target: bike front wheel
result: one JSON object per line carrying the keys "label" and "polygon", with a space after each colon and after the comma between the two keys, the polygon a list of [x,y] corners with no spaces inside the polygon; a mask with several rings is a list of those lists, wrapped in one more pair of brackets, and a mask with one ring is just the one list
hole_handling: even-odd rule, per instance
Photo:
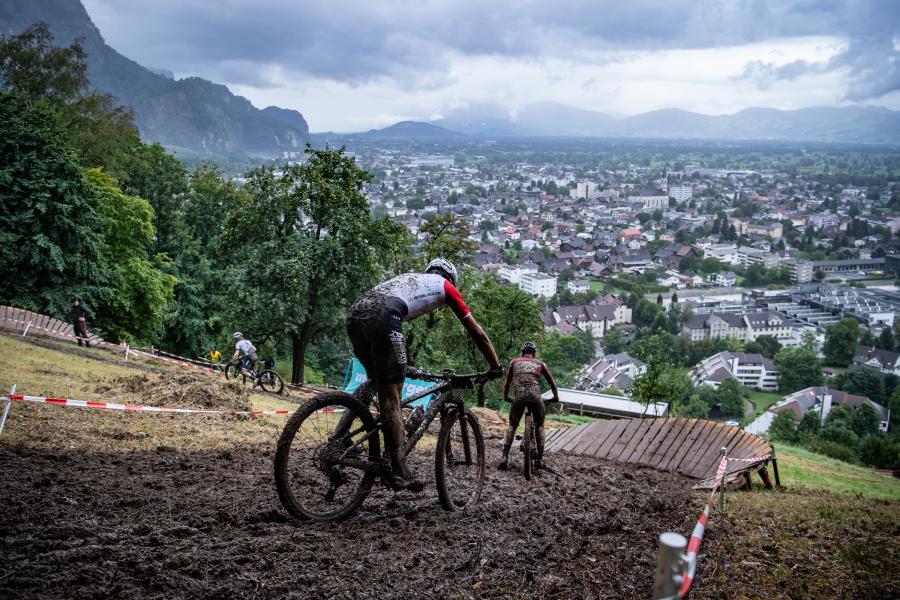
{"label": "bike front wheel", "polygon": [[533,450],[532,443],[535,434],[534,427],[533,418],[530,414],[525,420],[524,437],[523,435],[522,444],[524,470],[524,474],[526,481],[531,479],[533,464]]}
{"label": "bike front wheel", "polygon": [[241,366],[240,364],[229,363],[224,365],[224,373],[227,380],[242,381],[243,376]]}
{"label": "bike front wheel", "polygon": [[442,420],[435,456],[435,478],[440,502],[447,511],[460,511],[474,505],[479,501],[485,479],[485,445],[480,425],[475,415],[470,410],[465,410],[460,414],[459,409],[451,409]]}
{"label": "bike front wheel", "polygon": [[281,394],[284,388],[284,383],[280,375],[275,370],[267,369],[260,373],[258,378],[260,387],[265,391],[277,394]]}
{"label": "bike front wheel", "polygon": [[[375,419],[369,410],[355,398],[343,392],[324,392],[303,404],[289,419],[279,439],[274,462],[274,473],[278,495],[285,509],[293,516],[319,521],[339,520],[348,517],[358,509],[370,491],[376,477],[376,466],[380,460],[380,443]],[[348,428],[336,432],[338,421],[347,421]]]}

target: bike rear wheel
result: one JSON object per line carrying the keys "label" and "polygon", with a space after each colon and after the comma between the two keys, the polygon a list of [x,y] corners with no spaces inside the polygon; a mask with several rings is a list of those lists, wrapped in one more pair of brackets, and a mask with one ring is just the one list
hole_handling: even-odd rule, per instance
{"label": "bike rear wheel", "polygon": [[[341,520],[353,514],[367,497],[376,477],[376,471],[360,466],[380,462],[380,442],[378,432],[366,437],[376,426],[375,418],[362,403],[344,392],[323,392],[301,406],[288,421],[279,439],[274,464],[274,474],[279,497],[286,510],[293,516],[319,521]],[[343,417],[349,421],[349,428],[338,435],[334,433],[337,422]],[[348,462],[355,462],[357,466],[350,466]],[[347,419],[348,412],[353,418]]]}
{"label": "bike rear wheel", "polygon": [[447,511],[459,511],[476,504],[479,500],[484,483],[485,471],[485,449],[483,436],[478,420],[471,411],[465,410],[462,417],[456,408],[450,410],[442,420],[435,456],[435,478],[440,502]]}
{"label": "bike rear wheel", "polygon": [[526,480],[530,480],[532,474],[533,462],[532,451],[533,453],[532,443],[535,434],[534,429],[533,417],[528,415],[525,420],[525,425],[524,434],[522,442],[524,474]]}
{"label": "bike rear wheel", "polygon": [[278,394],[281,394],[284,388],[284,383],[280,375],[275,371],[271,369],[265,369],[259,374],[258,378],[260,387],[265,391]]}

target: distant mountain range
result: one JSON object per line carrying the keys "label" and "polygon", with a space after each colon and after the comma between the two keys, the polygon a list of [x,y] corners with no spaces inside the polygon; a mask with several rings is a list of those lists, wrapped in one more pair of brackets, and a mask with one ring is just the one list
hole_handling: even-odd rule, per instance
{"label": "distant mountain range", "polygon": [[561,104],[545,102],[528,105],[512,116],[497,107],[479,107],[469,110],[455,110],[445,118],[428,123],[405,121],[381,130],[343,136],[358,139],[419,139],[423,140],[456,139],[461,135],[477,138],[496,137],[546,136],[669,139],[700,139],[866,143],[900,145],[900,112],[874,107],[813,108],[786,111],[768,108],[749,108],[730,115],[707,115],[676,109],[657,110],[626,117],[615,117],[599,112],[583,110]]}
{"label": "distant mountain range", "polygon": [[274,107],[259,110],[245,98],[233,94],[224,86],[196,77],[175,80],[170,71],[146,68],[120,54],[106,43],[79,0],[1,0],[0,5],[0,33],[17,34],[38,21],[47,23],[58,45],[66,45],[81,37],[88,56],[88,74],[92,88],[109,93],[134,111],[136,123],[144,140],[158,142],[170,147],[180,147],[210,153],[242,152],[276,156],[280,151],[301,149],[309,139],[308,125],[300,112]]}

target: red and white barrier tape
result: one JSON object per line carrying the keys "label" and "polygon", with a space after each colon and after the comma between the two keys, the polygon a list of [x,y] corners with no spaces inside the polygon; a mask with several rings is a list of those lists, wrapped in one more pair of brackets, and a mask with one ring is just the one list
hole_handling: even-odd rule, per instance
{"label": "red and white barrier tape", "polygon": [[748,458],[736,458],[728,457],[728,461],[757,463],[767,460],[771,458],[771,452],[766,454],[754,457]]}
{"label": "red and white barrier tape", "polygon": [[[7,398],[13,401],[22,401],[71,407],[156,413],[183,414],[234,415],[264,416],[285,415],[290,414],[294,411],[284,409],[278,410],[233,411],[160,407],[141,405],[88,401],[49,397],[41,397],[13,394],[0,396],[0,398]],[[344,411],[340,409],[324,409],[317,412],[328,413],[337,413]]]}
{"label": "red and white barrier tape", "polygon": [[141,351],[151,354],[155,352],[161,355],[188,362],[212,368],[223,363],[217,363],[204,359],[186,357],[158,349],[145,349]]}
{"label": "red and white barrier tape", "polygon": [[716,491],[724,485],[729,461],[759,463],[771,458],[771,452],[767,454],[749,458],[734,458],[723,456],[718,466],[711,492],[689,540],[686,553],[687,563],[687,569],[682,578],[681,586],[678,593],[679,598],[686,597],[692,585],[696,572],[698,555]]}
{"label": "red and white barrier tape", "polygon": [[222,375],[223,371],[175,359],[157,355],[142,351],[129,348],[129,352],[142,357],[188,367],[203,371]]}
{"label": "red and white barrier tape", "polygon": [[2,320],[13,323],[22,324],[27,326],[27,330],[38,329],[48,332],[52,336],[61,336],[76,339],[81,339],[93,344],[117,347],[116,345],[105,341],[98,337],[89,335],[87,337],[83,336],[79,336],[74,334],[55,330],[45,327],[36,325],[31,321],[6,318],[4,317]]}

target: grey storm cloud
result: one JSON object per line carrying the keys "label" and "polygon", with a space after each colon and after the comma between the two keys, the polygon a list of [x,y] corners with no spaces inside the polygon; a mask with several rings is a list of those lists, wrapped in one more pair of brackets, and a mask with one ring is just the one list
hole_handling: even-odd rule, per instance
{"label": "grey storm cloud", "polygon": [[825,62],[815,62],[800,60],[778,66],[773,63],[757,60],[749,62],[745,67],[742,77],[755,81],[760,88],[767,89],[775,80],[793,80],[803,76],[830,72],[838,70],[847,72],[847,83],[844,95],[847,100],[858,101],[880,98],[887,94],[900,90],[900,2],[893,0],[871,0],[873,1],[852,3],[849,10],[836,11],[843,17],[843,28],[832,32],[823,32],[847,37],[847,47]]}
{"label": "grey storm cloud", "polygon": [[405,0],[392,2],[265,0],[244,3],[237,0],[197,1],[171,0],[84,0],[89,11],[102,30],[120,50],[144,63],[182,73],[198,72],[230,82],[256,86],[277,85],[269,67],[275,66],[290,75],[311,76],[359,85],[379,77],[393,78],[401,87],[425,86],[450,66],[453,53],[472,56],[497,56],[537,60],[547,58],[590,59],[594,53],[685,48],[713,48],[792,36],[831,35],[848,39],[847,49],[828,64],[800,63],[777,67],[759,60],[747,65],[744,73],[764,87],[776,79],[794,78],[816,70],[847,69],[849,98],[859,99],[878,96],[898,89],[898,26],[900,22],[900,0],[634,0],[620,1],[560,0],[545,2],[522,0],[495,0],[484,2]]}

